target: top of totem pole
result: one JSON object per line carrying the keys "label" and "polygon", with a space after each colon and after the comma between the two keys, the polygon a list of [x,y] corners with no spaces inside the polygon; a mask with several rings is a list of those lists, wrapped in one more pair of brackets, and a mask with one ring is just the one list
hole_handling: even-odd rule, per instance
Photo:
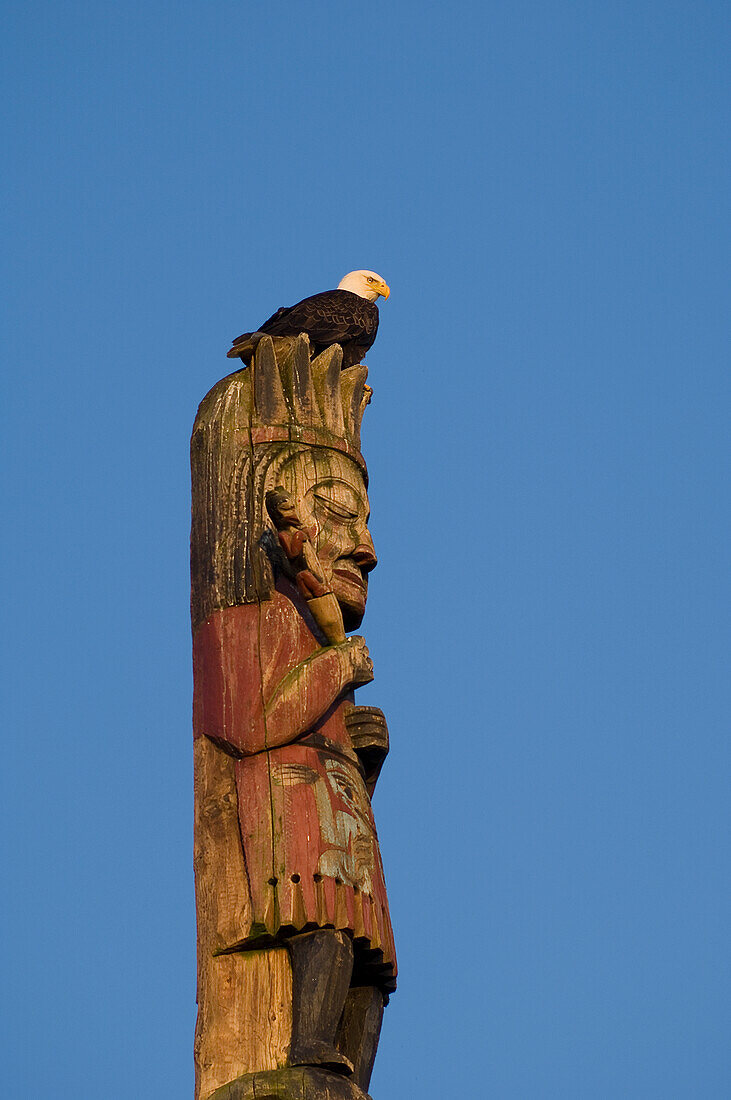
{"label": "top of totem pole", "polygon": [[313,358],[306,333],[293,338],[262,337],[249,366],[222,379],[212,388],[199,407],[190,444],[193,475],[193,520],[191,534],[192,587],[192,616],[194,625],[204,620],[213,610],[270,598],[274,578],[273,525],[265,506],[266,492],[278,485],[283,467],[291,457],[323,449],[348,459],[358,480],[367,487],[367,469],[360,450],[361,419],[372,392],[366,384],[367,368],[361,363],[342,370],[342,349],[335,343]]}
{"label": "top of totem pole", "polygon": [[[302,443],[329,447],[343,452],[356,461],[366,474],[365,463],[361,454],[361,421],[372,392],[366,384],[368,369],[362,363],[342,370],[343,353],[339,345],[334,344],[313,358],[308,337],[304,332],[295,338],[262,337],[249,366],[228,376],[215,385],[199,406],[193,437],[199,429],[217,423],[223,431],[248,433],[248,446],[278,442]],[[239,439],[238,446],[247,446],[246,439]]]}

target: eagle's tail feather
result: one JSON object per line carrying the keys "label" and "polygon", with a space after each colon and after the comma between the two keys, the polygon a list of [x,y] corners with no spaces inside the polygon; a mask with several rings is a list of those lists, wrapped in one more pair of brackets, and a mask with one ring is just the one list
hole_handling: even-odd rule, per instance
{"label": "eagle's tail feather", "polygon": [[232,358],[241,358],[245,363],[250,360],[257,345],[263,334],[259,332],[253,333],[245,333],[235,339],[231,348],[227,353],[227,357]]}

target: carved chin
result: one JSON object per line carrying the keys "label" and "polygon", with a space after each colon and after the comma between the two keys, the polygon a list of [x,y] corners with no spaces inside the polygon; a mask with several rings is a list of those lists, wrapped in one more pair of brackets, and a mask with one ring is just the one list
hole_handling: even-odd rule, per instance
{"label": "carved chin", "polygon": [[345,629],[349,631],[356,630],[360,625],[365,613],[367,594],[367,588],[361,584],[341,576],[333,574],[332,589],[342,610]]}

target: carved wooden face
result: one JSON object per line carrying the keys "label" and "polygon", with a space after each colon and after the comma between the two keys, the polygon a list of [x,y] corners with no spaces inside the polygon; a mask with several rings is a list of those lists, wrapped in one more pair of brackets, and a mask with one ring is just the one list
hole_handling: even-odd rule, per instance
{"label": "carved wooden face", "polygon": [[312,447],[288,460],[278,473],[278,480],[294,497],[298,516],[314,547],[321,564],[326,583],[330,586],[341,607],[346,630],[354,630],[360,625],[365,611],[369,572],[378,564],[367,523],[369,516],[368,497],[360,468],[354,461],[337,451],[319,447]]}

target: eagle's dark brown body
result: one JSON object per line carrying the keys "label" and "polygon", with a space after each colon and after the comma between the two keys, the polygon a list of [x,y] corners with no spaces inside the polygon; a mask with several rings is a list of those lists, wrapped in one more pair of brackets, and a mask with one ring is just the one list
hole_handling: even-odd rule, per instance
{"label": "eagle's dark brown body", "polygon": [[304,332],[308,335],[315,355],[337,342],[343,349],[343,369],[359,363],[375,341],[379,320],[379,312],[376,304],[363,297],[348,290],[337,289],[313,295],[290,307],[282,307],[253,333],[245,333],[234,340],[228,357],[238,357],[248,363],[261,334],[285,337],[295,337]]}

